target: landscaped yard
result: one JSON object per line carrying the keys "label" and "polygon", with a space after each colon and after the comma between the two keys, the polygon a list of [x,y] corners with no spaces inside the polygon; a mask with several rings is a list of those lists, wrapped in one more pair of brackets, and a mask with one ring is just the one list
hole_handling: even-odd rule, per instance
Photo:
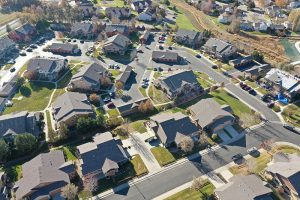
{"label": "landscaped yard", "polygon": [[147,130],[144,124],[146,121],[147,120],[140,120],[130,123],[130,130],[131,128],[133,132],[134,131],[141,133],[145,133]]}
{"label": "landscaped yard", "polygon": [[300,102],[297,103],[289,105],[283,110],[282,115],[286,121],[296,126],[300,127]]}
{"label": "landscaped yard", "polygon": [[199,72],[194,72],[194,73],[197,77],[197,79],[200,84],[203,88],[208,88],[212,86],[212,85],[216,83],[214,80],[210,79],[210,78],[207,74]]}
{"label": "landscaped yard", "polygon": [[166,200],[203,200],[208,199],[204,197],[210,196],[214,193],[214,189],[215,189],[214,185],[207,180],[207,181],[202,188],[198,191],[196,191],[190,188],[185,189],[165,199]]}
{"label": "landscaped yard", "polygon": [[119,112],[116,108],[114,109],[107,110],[107,112],[110,118],[114,118],[119,116],[121,114]]}
{"label": "landscaped yard", "polygon": [[116,77],[121,74],[121,71],[119,70],[112,69],[108,71],[112,74],[112,76]]}
{"label": "landscaped yard", "polygon": [[163,91],[156,88],[155,86],[151,85],[150,86],[148,92],[149,97],[152,99],[155,104],[160,104],[168,102],[170,102],[170,101],[167,96]]}
{"label": "landscaped yard", "polygon": [[176,20],[176,24],[177,24],[179,29],[195,30],[197,30],[190,21],[182,12],[178,12],[178,14]]}
{"label": "landscaped yard", "polygon": [[47,127],[48,131],[53,131],[51,119],[50,113],[47,109],[46,113]]}
{"label": "landscaped yard", "polygon": [[108,0],[98,0],[98,4],[101,6],[110,7],[124,7],[125,3],[124,5],[124,1],[120,0],[106,1]]}
{"label": "landscaped yard", "polygon": [[155,147],[151,149],[151,151],[154,156],[160,165],[160,166],[164,166],[169,164],[173,162],[175,162],[175,158],[174,157],[166,148],[162,147],[158,146],[160,147]]}
{"label": "landscaped yard", "polygon": [[40,111],[46,108],[47,105],[54,88],[55,88],[54,84],[50,83],[40,82],[26,82],[18,91],[14,97],[19,99],[13,99],[13,106],[11,107],[7,107],[4,112],[4,114],[6,114],[18,111]]}
{"label": "landscaped yard", "polygon": [[146,90],[145,88],[141,87],[139,87],[139,90],[141,94],[145,97],[147,97]]}

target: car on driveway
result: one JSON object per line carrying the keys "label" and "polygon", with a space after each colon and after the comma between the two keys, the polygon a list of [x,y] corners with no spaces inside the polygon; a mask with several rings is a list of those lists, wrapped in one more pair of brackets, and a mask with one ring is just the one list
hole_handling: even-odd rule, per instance
{"label": "car on driveway", "polygon": [[284,124],[283,127],[288,130],[293,131],[291,132],[298,133],[299,135],[299,131],[297,131],[295,127],[287,124]]}
{"label": "car on driveway", "polygon": [[108,96],[106,97],[102,100],[106,103],[110,102],[111,100],[112,99]]}
{"label": "car on driveway", "polygon": [[33,49],[36,49],[38,47],[34,44],[31,44],[29,47]]}
{"label": "car on driveway", "polygon": [[217,65],[212,65],[212,69],[217,69],[218,68]]}
{"label": "car on driveway", "polygon": [[141,50],[137,50],[138,53],[145,53]]}
{"label": "car on driveway", "polygon": [[169,46],[168,49],[171,50],[172,50],[172,46]]}
{"label": "car on driveway", "polygon": [[81,41],[79,42],[83,44],[85,42],[83,40],[79,40]]}
{"label": "car on driveway", "polygon": [[237,154],[233,156],[232,155],[232,159],[235,163],[236,162],[240,160],[243,159],[243,155],[240,153],[238,154]]}
{"label": "car on driveway", "polygon": [[26,52],[23,51],[19,53],[21,57],[22,56],[26,56],[27,55]]}
{"label": "car on driveway", "polygon": [[9,64],[15,64],[15,60],[12,59],[7,62]]}
{"label": "car on driveway", "polygon": [[115,106],[113,102],[111,102],[107,104],[107,107],[111,109],[116,107]]}
{"label": "car on driveway", "polygon": [[162,50],[164,49],[162,45],[159,45],[159,49]]}
{"label": "car on driveway", "polygon": [[10,72],[15,72],[16,70],[14,67],[10,69]]}
{"label": "car on driveway", "polygon": [[251,147],[253,148],[249,148],[247,151],[248,154],[254,156],[259,156],[260,154],[260,153],[256,147]]}
{"label": "car on driveway", "polygon": [[163,40],[159,40],[159,41],[157,42],[161,44],[165,42]]}

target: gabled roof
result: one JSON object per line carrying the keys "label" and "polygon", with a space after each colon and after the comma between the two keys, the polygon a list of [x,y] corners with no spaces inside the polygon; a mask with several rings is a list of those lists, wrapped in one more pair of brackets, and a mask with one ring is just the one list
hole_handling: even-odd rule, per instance
{"label": "gabled roof", "polygon": [[188,40],[193,40],[197,39],[198,36],[199,38],[200,32],[198,32],[193,30],[179,29],[176,34],[176,37],[180,37],[190,39]]}
{"label": "gabled roof", "polygon": [[57,68],[59,68],[64,65],[66,61],[64,59],[48,58],[34,58],[30,59],[27,65],[27,70],[32,71],[38,71],[40,70],[44,72],[50,73],[57,70]]}
{"label": "gabled roof", "polygon": [[113,16],[128,17],[128,16],[131,12],[131,10],[129,8],[125,7],[109,7],[105,9],[105,13],[109,14]]}
{"label": "gabled roof", "polygon": [[17,34],[26,35],[30,33],[36,29],[31,25],[32,24],[26,23],[25,24],[15,30],[15,31]]}
{"label": "gabled roof", "polygon": [[152,51],[152,58],[155,59],[162,59],[173,60],[177,60],[178,58],[178,53],[173,52],[169,51]]}
{"label": "gabled roof", "polygon": [[167,143],[176,142],[176,145],[180,143],[183,137],[188,136],[189,136],[194,133],[200,131],[200,129],[191,121],[189,117],[179,112],[177,113],[163,113],[150,117],[151,122],[152,121],[156,123],[155,124],[152,128],[156,133],[160,139],[163,143]]}
{"label": "gabled roof", "polygon": [[234,47],[231,44],[216,38],[210,38],[205,44],[204,46],[208,48],[216,48],[216,52],[221,54]]}
{"label": "gabled roof", "polygon": [[[68,174],[60,170],[59,171],[59,167],[65,163],[64,155],[61,150],[57,150],[46,153],[40,154],[28,162],[22,165],[22,177],[16,184],[17,188],[16,195],[17,199],[22,199],[28,195],[33,196],[37,193],[40,193],[44,188],[46,186],[52,183],[56,183],[56,187],[52,188],[52,191],[61,187],[60,183],[68,184],[70,181]],[[41,185],[45,184],[44,187]],[[36,196],[39,197],[39,195]]]}
{"label": "gabled roof", "polygon": [[118,163],[122,162],[128,159],[122,147],[112,136],[110,132],[106,132],[104,133],[100,133],[94,136],[93,142],[86,143],[77,147],[78,151],[79,151],[82,163],[81,168],[82,166],[82,173],[84,176],[95,171],[101,170],[104,173],[108,172],[109,170],[118,168]]}
{"label": "gabled roof", "polygon": [[80,69],[80,71],[72,77],[71,82],[72,83],[73,83],[80,87],[81,84],[85,85],[83,86],[87,86],[91,87],[100,83],[100,78],[106,73],[106,69],[101,65],[96,63],[91,63]]}
{"label": "gabled roof", "polygon": [[93,24],[91,23],[83,23],[77,22],[73,24],[71,28],[71,32],[76,32],[81,31],[85,33],[89,33],[93,31]]}
{"label": "gabled roof", "polygon": [[47,47],[51,50],[59,50],[70,51],[70,52],[77,48],[77,45],[76,44],[64,43],[53,43]]}
{"label": "gabled roof", "polygon": [[246,176],[236,175],[231,179],[229,183],[214,190],[220,200],[230,200],[234,199],[249,200],[270,200],[274,199],[269,195],[272,193],[272,190],[264,185],[264,184],[256,175],[252,175]]}
{"label": "gabled roof", "polygon": [[86,95],[76,92],[66,92],[60,96],[53,102],[52,107],[54,109],[54,113],[55,117],[58,122],[63,121],[64,121],[75,115],[92,114],[93,110],[88,100]]}
{"label": "gabled roof", "polygon": [[128,32],[129,28],[127,25],[121,24],[107,24],[105,27],[105,32],[113,32],[124,33]]}
{"label": "gabled roof", "polygon": [[127,65],[124,71],[121,75],[119,79],[117,80],[125,84],[128,80],[132,72],[132,67],[128,65]]}
{"label": "gabled roof", "polygon": [[159,79],[162,83],[168,87],[171,91],[175,91],[180,88],[185,84],[199,84],[195,75],[192,70],[186,71],[188,70],[177,70],[176,72],[170,73],[165,76],[161,76]]}
{"label": "gabled roof", "polygon": [[117,106],[118,109],[122,116],[122,113],[129,111],[137,107],[138,107],[141,102],[145,102],[150,98],[146,97],[144,97],[135,101],[127,102],[123,104]]}
{"label": "gabled roof", "polygon": [[104,46],[111,44],[115,44],[117,46],[122,48],[126,48],[131,41],[125,36],[120,34],[117,34],[109,38],[108,39],[104,44]]}

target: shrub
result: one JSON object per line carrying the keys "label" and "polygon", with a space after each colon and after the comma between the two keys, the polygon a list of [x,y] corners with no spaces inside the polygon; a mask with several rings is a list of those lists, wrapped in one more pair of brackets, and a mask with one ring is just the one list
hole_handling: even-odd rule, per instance
{"label": "shrub", "polygon": [[274,105],[272,109],[274,110],[272,111],[279,112],[281,111],[281,108],[279,106],[275,105]]}

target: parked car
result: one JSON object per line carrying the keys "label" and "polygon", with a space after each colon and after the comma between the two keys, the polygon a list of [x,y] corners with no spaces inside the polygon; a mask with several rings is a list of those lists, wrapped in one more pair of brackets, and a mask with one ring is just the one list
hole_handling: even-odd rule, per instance
{"label": "parked car", "polygon": [[247,92],[250,92],[248,93],[255,96],[257,94],[255,90],[254,89],[251,89]]}
{"label": "parked car", "polygon": [[79,40],[81,41],[79,42],[83,44],[85,42],[83,40]]}
{"label": "parked car", "polygon": [[141,50],[137,50],[138,53],[145,53]]}
{"label": "parked car", "polygon": [[243,158],[243,156],[240,152],[239,154],[237,154],[233,156],[232,155],[232,160],[236,162],[237,161]]}
{"label": "parked car", "polygon": [[286,124],[285,124],[282,126],[286,129],[299,134],[298,130],[295,130],[297,129],[293,126]]}
{"label": "parked car", "polygon": [[200,54],[196,54],[197,59],[198,58],[201,58],[201,55]]}
{"label": "parked car", "polygon": [[116,107],[115,106],[113,102],[111,102],[107,104],[107,107],[111,109]]}
{"label": "parked car", "polygon": [[165,40],[165,38],[163,37],[159,37],[159,40]]}
{"label": "parked car", "polygon": [[26,56],[27,55],[26,52],[23,51],[19,53],[21,57],[22,56]]}
{"label": "parked car", "polygon": [[11,64],[15,64],[15,60],[13,59],[10,60],[6,63]]}
{"label": "parked car", "polygon": [[158,66],[158,71],[163,71],[163,68],[159,67]]}
{"label": "parked car", "polygon": [[212,66],[213,69],[217,69],[218,68],[217,65],[212,65]]}
{"label": "parked car", "polygon": [[67,42],[71,42],[73,40],[69,39],[68,38]]}
{"label": "parked car", "polygon": [[159,40],[159,41],[157,42],[161,44],[165,42],[163,40]]}
{"label": "parked car", "polygon": [[168,35],[165,33],[164,33],[160,36],[165,37]]}
{"label": "parked car", "polygon": [[169,46],[168,49],[171,50],[172,50],[172,46]]}
{"label": "parked car", "polygon": [[14,67],[10,69],[10,72],[15,72],[16,70]]}
{"label": "parked car", "polygon": [[165,48],[161,45],[159,45],[159,49],[162,50]]}
{"label": "parked car", "polygon": [[106,103],[107,103],[112,99],[108,96],[107,96],[102,100]]}
{"label": "parked car", "polygon": [[110,98],[115,98],[115,92],[110,92],[109,94]]}
{"label": "parked car", "polygon": [[258,156],[260,153],[256,147],[253,147],[247,150],[248,155],[249,154],[253,156]]}
{"label": "parked car", "polygon": [[154,71],[158,71],[158,69],[157,68],[153,68]]}
{"label": "parked car", "polygon": [[120,66],[117,64],[115,64],[114,67],[114,69],[120,69]]}
{"label": "parked car", "polygon": [[270,108],[274,107],[275,103],[272,101],[268,103],[267,102],[267,106]]}
{"label": "parked car", "polygon": [[74,39],[73,42],[76,42],[78,40]]}
{"label": "parked car", "polygon": [[113,64],[109,64],[109,69],[113,69],[114,68]]}
{"label": "parked car", "polygon": [[149,80],[150,79],[146,78],[142,80],[145,82],[149,82]]}
{"label": "parked car", "polygon": [[36,49],[38,47],[34,44],[31,44],[29,47],[33,49]]}
{"label": "parked car", "polygon": [[26,51],[28,52],[32,52],[34,50],[31,48],[27,48]]}

